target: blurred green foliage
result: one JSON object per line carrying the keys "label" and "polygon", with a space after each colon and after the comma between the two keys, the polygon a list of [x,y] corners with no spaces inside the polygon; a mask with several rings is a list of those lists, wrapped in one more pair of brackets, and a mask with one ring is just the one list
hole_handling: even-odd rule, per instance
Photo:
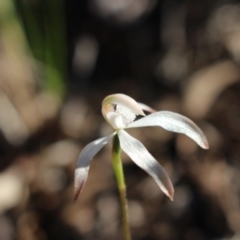
{"label": "blurred green foliage", "polygon": [[14,43],[19,44],[19,39],[24,39],[22,44],[26,46],[26,51],[35,61],[37,68],[39,71],[36,76],[41,78],[40,85],[43,90],[46,90],[58,95],[59,97],[63,97],[65,93],[66,65],[66,46],[65,23],[64,3],[63,0],[38,1],[18,0],[20,1],[9,0],[0,2],[0,21],[2,34],[6,36],[6,35],[13,33],[9,36]]}

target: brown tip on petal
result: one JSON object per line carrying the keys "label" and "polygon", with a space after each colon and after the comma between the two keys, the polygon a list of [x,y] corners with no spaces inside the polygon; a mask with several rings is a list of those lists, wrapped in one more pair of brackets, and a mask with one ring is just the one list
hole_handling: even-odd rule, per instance
{"label": "brown tip on petal", "polygon": [[84,184],[82,184],[75,190],[74,197],[74,202],[77,200],[83,188]]}
{"label": "brown tip on petal", "polygon": [[205,149],[209,149],[209,144],[207,140],[206,140],[203,145],[202,148]]}
{"label": "brown tip on petal", "polygon": [[168,196],[172,202],[174,199],[174,190],[170,191],[172,192],[169,192]]}
{"label": "brown tip on petal", "polygon": [[77,191],[74,195],[74,197],[73,201],[76,202],[77,198],[78,199],[80,192],[79,190],[78,193]]}
{"label": "brown tip on petal", "polygon": [[169,197],[171,201],[173,201],[174,195],[174,188],[171,182],[170,183],[166,189],[164,191],[165,194]]}

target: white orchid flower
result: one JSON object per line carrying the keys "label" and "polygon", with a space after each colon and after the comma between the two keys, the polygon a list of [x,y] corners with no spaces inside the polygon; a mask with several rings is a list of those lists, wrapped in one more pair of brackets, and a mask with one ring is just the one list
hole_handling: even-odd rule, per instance
{"label": "white orchid flower", "polygon": [[[148,173],[156,182],[162,191],[173,201],[174,189],[172,183],[166,171],[148,151],[141,142],[129,135],[124,129],[140,127],[159,126],[169,131],[184,134],[191,138],[201,147],[208,150],[208,142],[205,136],[195,123],[186,117],[176,113],[168,111],[161,111],[157,112],[153,109],[142,103],[138,103],[133,99],[123,94],[113,94],[105,98],[102,103],[102,113],[107,122],[111,125],[114,130],[114,132],[107,136],[93,141],[83,148],[78,158],[75,173],[75,195],[74,199],[76,200],[81,192],[87,180],[90,163],[94,156],[117,134],[119,139],[121,148],[137,165]],[[134,121],[137,115],[145,116],[138,120]],[[144,111],[152,113],[146,116],[143,111]]]}

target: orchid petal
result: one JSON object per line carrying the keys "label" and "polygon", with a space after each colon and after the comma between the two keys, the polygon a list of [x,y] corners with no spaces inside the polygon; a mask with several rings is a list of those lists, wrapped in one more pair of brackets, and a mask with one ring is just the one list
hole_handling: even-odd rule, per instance
{"label": "orchid petal", "polygon": [[[108,96],[103,100],[102,105],[102,113],[107,122],[115,129],[120,129],[126,127],[129,123],[133,122],[136,117],[136,115],[141,115],[145,116],[144,112],[143,111],[136,101],[128,96],[123,94],[114,94]],[[108,113],[114,113],[115,111],[116,115],[112,118],[113,115]],[[119,116],[119,119],[116,119],[117,116]],[[117,125],[115,124],[118,123]]]}
{"label": "orchid petal", "polygon": [[161,112],[156,112],[129,124],[126,128],[146,127],[151,126],[158,126],[162,127],[167,130],[170,131],[178,133],[182,133],[186,135],[192,139],[201,147],[205,149],[209,148],[208,142],[204,134],[198,126],[192,121],[188,118],[182,115],[173,112],[165,111],[159,111]]}
{"label": "orchid petal", "polygon": [[118,104],[123,106],[127,108],[132,110],[136,115],[141,115],[145,116],[144,112],[142,110],[139,106],[137,102],[132,98],[124,94],[113,94],[108,96],[103,100],[102,105],[103,106],[107,104]]}
{"label": "orchid petal", "polygon": [[116,133],[116,132],[113,133],[107,136],[96,140],[90,143],[84,147],[80,154],[78,158],[76,167],[75,172],[75,180],[74,192],[75,190],[74,197],[74,201],[77,200],[77,199],[83,188],[87,180],[89,168],[90,163],[93,158],[113,137]]}
{"label": "orchid petal", "polygon": [[167,173],[164,169],[157,161],[147,150],[141,142],[129,135],[126,131],[122,130],[121,129],[118,133],[119,138],[121,147],[124,152],[141,168],[147,172],[156,182],[162,191],[172,200],[173,200],[174,191],[173,186],[169,177]]}

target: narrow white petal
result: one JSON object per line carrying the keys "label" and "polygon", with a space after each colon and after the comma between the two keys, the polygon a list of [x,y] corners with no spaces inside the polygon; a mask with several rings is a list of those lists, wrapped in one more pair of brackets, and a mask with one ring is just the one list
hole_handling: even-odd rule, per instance
{"label": "narrow white petal", "polygon": [[147,150],[141,142],[129,135],[126,131],[122,130],[121,129],[118,133],[118,135],[120,140],[120,144],[122,149],[137,165],[148,173],[155,180],[158,185],[167,196],[172,200],[173,200],[174,191],[173,186],[169,177],[167,173],[164,169],[157,161]]}
{"label": "narrow white petal", "polygon": [[100,150],[111,140],[116,133],[116,132],[113,133],[107,136],[96,140],[90,143],[84,147],[79,156],[77,162],[75,172],[75,180],[74,193],[74,200],[76,200],[81,192],[87,180],[89,168],[90,163],[93,158],[98,152]]}
{"label": "narrow white petal", "polygon": [[186,135],[192,139],[201,147],[205,149],[209,148],[208,142],[204,134],[201,130],[193,121],[186,117],[182,115],[173,112],[165,111],[161,111],[159,112],[155,112],[134,122],[129,124],[127,127],[128,128],[144,127],[151,126],[158,126],[162,127],[167,130],[172,132],[181,133]]}

